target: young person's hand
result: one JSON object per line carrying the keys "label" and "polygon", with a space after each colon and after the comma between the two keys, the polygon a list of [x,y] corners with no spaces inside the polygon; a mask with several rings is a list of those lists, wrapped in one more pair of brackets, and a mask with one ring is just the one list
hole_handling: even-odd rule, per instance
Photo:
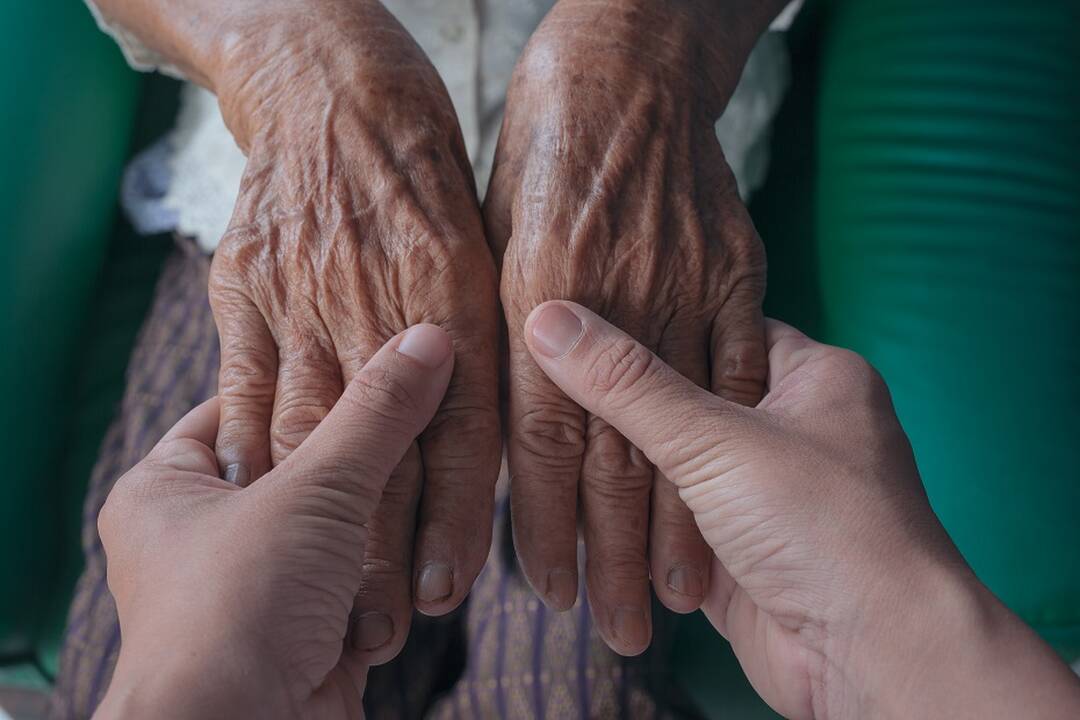
{"label": "young person's hand", "polygon": [[949,718],[1080,718],[1080,682],[1036,635],[997,601],[974,577],[932,512],[920,480],[909,443],[896,418],[886,386],[874,370],[854,353],[819,344],[777,321],[767,324],[768,374],[765,398],[752,410],[713,395],[676,372],[645,347],[581,305],[551,301],[533,310],[525,325],[524,340],[539,366],[566,395],[625,435],[675,485],[715,555],[711,588],[703,608],[714,625],[730,642],[753,686],[774,709],[790,718],[942,717]]}
{"label": "young person's hand", "polygon": [[116,601],[122,636],[121,652],[111,686],[95,717],[228,718],[359,718],[368,660],[348,640],[357,633],[381,631],[367,626],[373,616],[353,614],[354,600],[361,586],[369,526],[390,475],[436,411],[450,381],[454,363],[450,336],[433,325],[418,325],[392,339],[358,372],[328,415],[294,453],[257,483],[243,489],[219,479],[214,444],[218,429],[219,400],[209,400],[182,419],[143,461],[118,481],[99,516],[99,531],[108,559],[108,585]]}

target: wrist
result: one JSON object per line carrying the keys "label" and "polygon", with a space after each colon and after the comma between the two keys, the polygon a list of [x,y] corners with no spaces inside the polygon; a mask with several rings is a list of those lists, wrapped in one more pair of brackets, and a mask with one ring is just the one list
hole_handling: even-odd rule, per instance
{"label": "wrist", "polygon": [[850,640],[835,669],[830,689],[825,698],[829,718],[858,717],[902,718],[915,716],[930,717],[916,710],[936,710],[933,699],[939,691],[949,692],[965,656],[973,649],[983,645],[994,623],[994,615],[985,590],[966,569],[933,566],[881,588],[867,605],[872,608],[847,635]]}
{"label": "wrist", "polygon": [[245,638],[233,639],[237,633],[219,632],[202,623],[193,625],[177,622],[170,629],[161,625],[151,626],[149,634],[136,626],[137,632],[122,632],[124,639],[111,683],[95,719],[117,719],[155,717],[182,720],[189,718],[276,717],[293,717],[290,687],[263,659],[270,654],[254,651]]}
{"label": "wrist", "polygon": [[946,566],[937,565],[893,587],[891,602],[878,602],[878,610],[862,618],[845,650],[830,659],[819,708],[822,718],[954,718],[1071,717],[1080,707],[1080,682],[1048,646],[983,585],[960,561]]}
{"label": "wrist", "polygon": [[723,9],[723,4],[694,0],[559,0],[533,35],[518,66],[512,86],[540,90],[541,107],[552,105],[544,99],[553,92],[578,93],[584,77],[586,95],[632,93],[639,87],[658,87],[669,97],[684,97],[701,111],[702,119],[711,124],[722,112],[735,87],[755,39],[747,23],[733,20]]}
{"label": "wrist", "polygon": [[[430,105],[432,112],[420,116],[433,117],[439,112],[454,118],[449,96],[442,90],[442,83],[429,60],[410,35],[379,0],[328,0],[318,3],[286,4],[274,3],[268,9],[252,16],[240,30],[230,33],[228,41],[222,43],[213,69],[214,85],[224,119],[241,149],[247,152],[256,137],[276,130],[299,130],[305,137],[313,134],[312,118],[334,109],[334,115],[353,111],[363,102],[378,106],[405,105],[420,99]],[[389,82],[404,91],[390,103],[381,89]]]}

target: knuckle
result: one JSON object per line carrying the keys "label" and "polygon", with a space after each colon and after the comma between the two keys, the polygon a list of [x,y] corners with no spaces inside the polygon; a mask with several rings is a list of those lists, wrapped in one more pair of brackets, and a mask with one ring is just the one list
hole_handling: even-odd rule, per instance
{"label": "knuckle", "polygon": [[[595,468],[587,469],[583,476],[583,482],[590,497],[590,503],[596,506],[601,506],[611,510],[619,510],[628,511],[633,508],[646,508],[648,503],[648,495],[652,482],[651,473],[644,473],[634,469],[621,471],[617,468],[606,467],[599,471]],[[637,525],[627,514],[626,520],[632,525]]]}
{"label": "knuckle", "polygon": [[362,565],[361,593],[368,592],[376,596],[380,595],[388,590],[403,590],[406,597],[411,582],[412,564],[408,550],[410,544],[399,537],[389,541],[380,533],[372,533],[369,538],[367,550]]}
{"label": "knuckle", "polygon": [[251,301],[244,289],[242,266],[238,260],[238,253],[233,244],[227,243],[224,237],[215,252],[208,280],[208,299],[215,315],[226,316],[235,308],[251,305]]}
{"label": "knuckle", "polygon": [[719,388],[740,398],[760,398],[768,373],[768,360],[761,342],[745,340],[733,343],[723,348],[717,381]]}
{"label": "knuckle", "polygon": [[329,338],[298,321],[294,321],[286,330],[282,343],[281,358],[282,374],[323,379],[335,379],[339,373],[339,366],[333,345]]}
{"label": "knuckle", "polygon": [[643,346],[629,338],[620,338],[601,350],[593,359],[586,373],[587,386],[605,394],[610,393],[619,394],[638,386],[656,374],[659,369],[659,359]]}
{"label": "knuckle", "polygon": [[500,426],[497,413],[490,409],[441,408],[424,432],[425,454],[425,468],[428,473],[459,472],[477,472],[496,469],[500,445]]}
{"label": "knuckle", "polygon": [[311,400],[304,397],[291,396],[279,403],[272,424],[271,435],[282,442],[288,443],[294,441],[297,445],[312,432],[325,417],[329,414],[332,403],[317,399]]}
{"label": "knuckle", "polygon": [[100,510],[97,519],[97,527],[99,536],[104,544],[108,545],[112,537],[112,532],[114,528],[122,526],[123,518],[127,514],[131,500],[129,490],[129,482],[126,475],[117,481]]}
{"label": "knuckle", "polygon": [[629,494],[638,497],[647,497],[642,494],[652,487],[654,471],[651,464],[641,451],[624,440],[617,430],[606,424],[591,432],[587,441],[587,450],[583,474],[587,483],[597,492],[617,497],[624,497]]}
{"label": "knuckle", "polygon": [[385,422],[398,429],[412,428],[414,418],[419,414],[422,408],[421,399],[389,371],[368,368],[356,377],[342,400],[359,406],[377,417],[381,422]]}
{"label": "knuckle", "polygon": [[594,550],[599,550],[595,562],[588,563],[592,573],[602,579],[605,586],[632,583],[643,584],[648,582],[649,572],[644,546],[633,545],[624,543],[618,544],[610,543]]}
{"label": "knuckle", "polygon": [[155,449],[156,457],[168,458],[170,464],[190,466],[205,465],[211,467],[217,467],[216,456],[210,447],[192,438],[174,438],[160,442]]}
{"label": "knuckle", "polygon": [[583,419],[580,414],[553,404],[542,405],[525,411],[515,422],[514,436],[519,447],[527,453],[537,458],[543,458],[555,463],[577,462],[585,450],[585,431]]}
{"label": "knuckle", "polygon": [[829,348],[823,359],[826,369],[830,375],[843,379],[843,385],[859,392],[860,395],[875,395],[885,388],[884,380],[872,365],[864,358],[855,352],[840,348]]}
{"label": "knuckle", "polygon": [[219,391],[225,401],[239,404],[248,401],[264,402],[265,398],[274,394],[277,377],[276,359],[259,350],[233,347],[231,352],[222,353],[222,362],[219,372]]}
{"label": "knuckle", "polygon": [[501,431],[498,413],[494,406],[469,405],[458,403],[444,403],[430,424],[427,431],[430,436],[449,434],[462,437],[479,438],[497,437]]}

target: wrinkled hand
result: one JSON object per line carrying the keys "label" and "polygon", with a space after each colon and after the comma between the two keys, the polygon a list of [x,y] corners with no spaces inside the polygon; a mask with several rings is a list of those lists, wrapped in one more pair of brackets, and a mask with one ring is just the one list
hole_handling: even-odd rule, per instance
{"label": "wrinkled hand", "polygon": [[934,516],[884,382],[866,361],[851,352],[819,344],[784,324],[770,321],[767,334],[769,372],[767,393],[755,409],[741,407],[695,387],[641,344],[580,305],[552,301],[530,315],[524,336],[538,364],[567,395],[623,432],[670,479],[715,554],[710,592],[702,609],[718,631],[728,639],[752,685],[773,708],[788,718],[1067,718],[1080,713],[1080,682],[1054,652],[980,584]]}
{"label": "wrinkled hand", "polygon": [[209,295],[221,338],[221,421],[215,448],[224,477],[244,487],[283,462],[317,426],[383,341],[419,321],[439,324],[452,336],[458,360],[446,397],[430,426],[406,452],[373,521],[356,608],[358,649],[369,649],[368,661],[383,662],[394,656],[405,641],[413,605],[431,615],[447,612],[462,601],[486,557],[501,444],[497,400],[497,306],[494,264],[485,240],[468,159],[449,97],[431,64],[401,26],[379,3],[334,2],[302,6],[304,15],[234,41],[225,76],[216,83],[225,119],[249,159],[232,222],[214,257]]}
{"label": "wrinkled hand", "polygon": [[649,581],[666,607],[686,613],[700,606],[709,584],[710,553],[686,508],[644,455],[600,417],[584,411],[545,377],[527,351],[520,331],[531,308],[553,297],[575,299],[622,327],[690,380],[732,401],[751,405],[759,399],[766,370],[761,309],[765,267],[763,250],[715,136],[714,125],[738,76],[739,68],[705,61],[718,37],[706,10],[689,10],[694,4],[562,2],[545,18],[515,70],[485,210],[488,237],[501,257],[501,296],[509,329],[509,454],[515,543],[523,571],[548,605],[562,610],[574,604],[577,588],[577,507],[583,514],[588,596],[600,634],[614,649],[627,655],[642,651],[650,640]]}
{"label": "wrinkled hand", "polygon": [[422,324],[393,339],[358,372],[328,416],[291,456],[246,490],[219,479],[213,443],[218,432],[219,400],[208,401],[183,418],[145,459],[118,481],[99,516],[99,531],[107,555],[109,588],[116,600],[123,640],[117,668],[97,718],[360,717],[367,659],[348,644],[350,612],[366,571],[362,553],[370,539],[368,527],[391,473],[437,409],[451,376],[453,361],[449,336],[437,327]]}

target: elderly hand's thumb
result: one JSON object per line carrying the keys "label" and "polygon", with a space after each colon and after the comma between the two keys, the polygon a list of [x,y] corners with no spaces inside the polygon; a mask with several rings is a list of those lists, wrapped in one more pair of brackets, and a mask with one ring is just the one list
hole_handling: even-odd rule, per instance
{"label": "elderly hand's thumb", "polygon": [[715,449],[717,430],[722,430],[725,419],[746,411],[698,387],[664,363],[647,348],[588,309],[569,301],[554,301],[540,305],[530,314],[525,327],[525,340],[535,360],[548,376],[571,398],[588,411],[603,418],[643,452],[672,481],[681,484],[683,471],[694,459],[708,456]]}
{"label": "elderly hand's thumb", "polygon": [[348,386],[334,408],[294,453],[271,473],[300,493],[315,492],[325,496],[328,490],[338,499],[336,512],[344,512],[350,521],[365,524],[377,506],[387,479],[414,440],[430,421],[444,396],[453,370],[453,351],[450,336],[436,325],[416,325],[388,341],[370,360]]}

